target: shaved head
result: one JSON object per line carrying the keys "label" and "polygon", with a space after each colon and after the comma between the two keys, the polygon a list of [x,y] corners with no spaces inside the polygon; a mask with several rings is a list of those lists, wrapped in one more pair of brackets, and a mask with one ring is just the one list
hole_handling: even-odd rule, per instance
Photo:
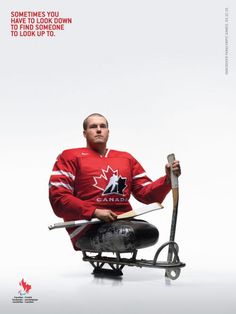
{"label": "shaved head", "polygon": [[83,129],[86,130],[88,125],[88,120],[89,118],[94,116],[103,117],[105,119],[107,126],[108,129],[108,122],[107,120],[102,114],[98,113],[94,113],[90,114],[89,116],[87,116],[83,122]]}

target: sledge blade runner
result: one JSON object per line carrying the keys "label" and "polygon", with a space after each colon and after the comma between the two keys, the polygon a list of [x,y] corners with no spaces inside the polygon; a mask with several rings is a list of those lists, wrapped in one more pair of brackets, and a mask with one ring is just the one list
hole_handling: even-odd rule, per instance
{"label": "sledge blade runner", "polygon": [[[137,259],[136,258],[138,250],[131,252],[132,256],[129,258],[120,257],[120,253],[115,253],[116,257],[110,257],[101,255],[105,252],[98,253],[97,255],[89,255],[97,252],[88,252],[82,251],[83,255],[83,261],[89,262],[94,268],[93,273],[95,276],[104,277],[113,277],[122,276],[123,274],[121,270],[126,266],[135,266],[140,268],[144,267],[165,269],[168,278],[174,280],[178,278],[180,274],[180,269],[186,265],[180,261],[178,254],[178,247],[177,243],[173,242],[166,242],[157,250],[153,260]],[[173,256],[172,261],[158,261],[158,258],[161,252],[165,247],[172,247]],[[103,268],[107,264],[111,268]]]}

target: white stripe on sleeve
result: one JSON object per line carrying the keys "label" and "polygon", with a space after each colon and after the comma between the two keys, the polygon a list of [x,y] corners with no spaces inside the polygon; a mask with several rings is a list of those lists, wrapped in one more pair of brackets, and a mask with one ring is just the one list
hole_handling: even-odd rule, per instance
{"label": "white stripe on sleeve", "polygon": [[75,180],[75,177],[72,173],[61,170],[57,170],[59,171],[52,171],[52,174],[50,175],[63,175],[72,179],[73,180]]}
{"label": "white stripe on sleeve", "polygon": [[66,184],[62,182],[50,182],[49,184],[49,188],[52,186],[60,187],[61,186],[69,190],[73,191],[74,190],[72,186],[68,184]]}
{"label": "white stripe on sleeve", "polygon": [[146,186],[152,183],[152,182],[149,181],[144,183],[143,182],[142,186]]}
{"label": "white stripe on sleeve", "polygon": [[139,174],[133,177],[133,179],[141,178],[147,176],[146,172]]}

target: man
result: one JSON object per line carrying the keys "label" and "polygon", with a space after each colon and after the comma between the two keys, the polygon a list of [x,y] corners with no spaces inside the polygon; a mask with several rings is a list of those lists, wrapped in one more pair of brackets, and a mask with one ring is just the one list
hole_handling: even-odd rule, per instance
{"label": "man", "polygon": [[[131,210],[129,199],[131,194],[138,200],[146,204],[157,202],[161,203],[171,188],[170,183],[170,164],[165,165],[166,175],[153,182],[146,174],[144,170],[134,157],[128,153],[107,149],[107,143],[109,135],[108,121],[103,115],[95,113],[88,116],[83,123],[83,134],[87,143],[86,147],[66,150],[59,155],[53,169],[49,185],[49,196],[52,207],[56,215],[62,218],[66,221],[84,219],[90,220],[95,217],[102,221],[97,224],[89,224],[84,227],[72,228],[67,229],[75,249],[80,249],[90,251],[110,251],[127,252],[155,244],[158,238],[158,230],[147,222],[138,220],[122,221],[116,220],[118,215]],[[173,171],[178,177],[181,173],[179,162],[175,161],[172,166]]]}

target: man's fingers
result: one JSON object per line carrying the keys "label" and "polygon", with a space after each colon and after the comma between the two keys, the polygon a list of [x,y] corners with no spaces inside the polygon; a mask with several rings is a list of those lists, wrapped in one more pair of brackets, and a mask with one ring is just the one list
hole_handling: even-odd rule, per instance
{"label": "man's fingers", "polygon": [[101,220],[108,222],[115,221],[117,219],[117,215],[111,210],[107,209],[96,209],[95,213],[95,217],[99,218]]}
{"label": "man's fingers", "polygon": [[175,175],[178,176],[181,174],[181,170],[179,161],[174,161],[172,165],[172,170]]}
{"label": "man's fingers", "polygon": [[178,167],[179,165],[179,160],[178,162],[177,160],[173,162],[172,167]]}
{"label": "man's fingers", "polygon": [[181,170],[179,161],[177,160],[175,160],[172,164],[172,166],[170,163],[166,164],[166,173],[169,177],[170,175],[170,170],[172,170],[174,174],[174,175],[179,176],[181,174]]}
{"label": "man's fingers", "polygon": [[117,215],[113,212],[111,210],[108,216],[109,221],[115,221],[117,219]]}
{"label": "man's fingers", "polygon": [[115,214],[112,210],[110,213],[112,217],[116,219],[117,218],[117,214]]}

